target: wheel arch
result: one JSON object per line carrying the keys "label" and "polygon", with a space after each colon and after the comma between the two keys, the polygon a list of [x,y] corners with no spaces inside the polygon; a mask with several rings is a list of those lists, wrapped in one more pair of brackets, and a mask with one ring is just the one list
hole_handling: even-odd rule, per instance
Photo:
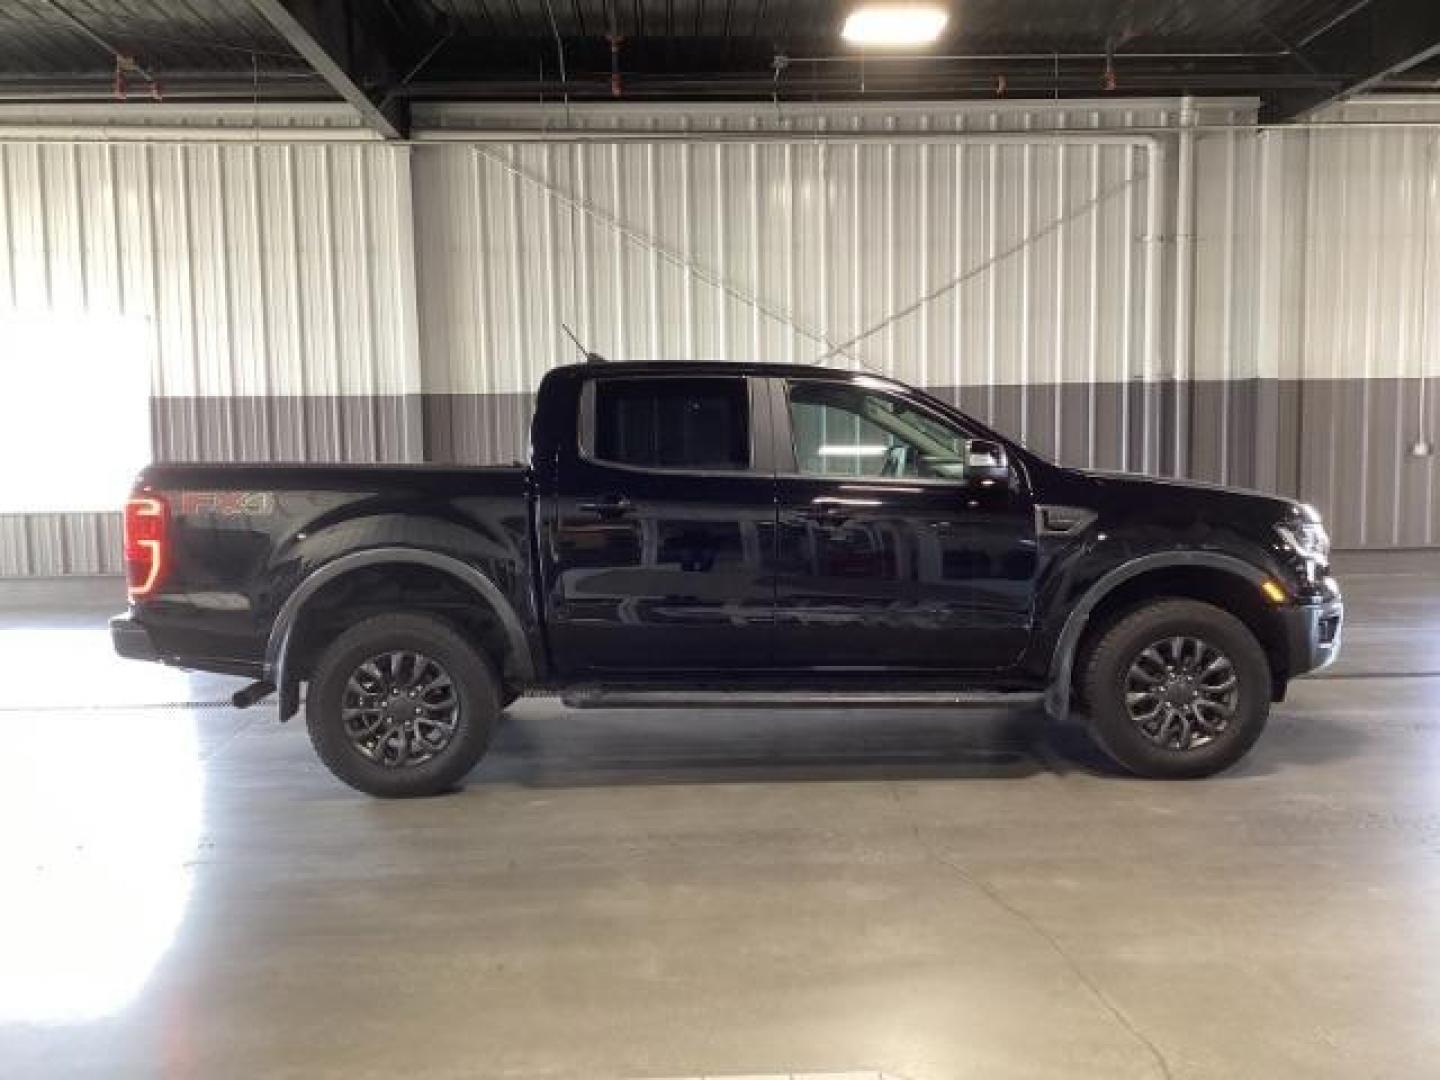
{"label": "wheel arch", "polygon": [[1270,577],[1265,571],[1237,557],[1216,552],[1198,551],[1172,551],[1147,554],[1118,565],[1095,581],[1066,616],[1051,658],[1045,700],[1046,712],[1057,721],[1068,715],[1072,697],[1075,661],[1099,615],[1103,619],[1112,611],[1125,610],[1127,601],[1137,602],[1161,596],[1181,596],[1213,603],[1247,594],[1256,599],[1235,613],[1256,636],[1272,662],[1273,695],[1278,699],[1288,678],[1285,663],[1283,628],[1260,600],[1260,586]]}
{"label": "wheel arch", "polygon": [[533,682],[535,671],[534,661],[524,627],[512,604],[492,579],[476,567],[453,556],[422,549],[399,547],[384,547],[349,553],[321,566],[308,574],[283,602],[268,635],[262,677],[280,690],[281,720],[288,719],[298,708],[298,675],[293,668],[296,632],[310,603],[325,589],[351,574],[374,568],[424,568],[447,577],[471,594],[493,618],[503,636],[505,666],[511,676],[521,682]]}

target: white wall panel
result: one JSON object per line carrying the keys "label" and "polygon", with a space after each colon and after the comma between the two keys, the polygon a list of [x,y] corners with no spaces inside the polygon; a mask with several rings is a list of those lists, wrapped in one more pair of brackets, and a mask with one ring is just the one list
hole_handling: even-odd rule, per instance
{"label": "white wall panel", "polygon": [[22,310],[139,315],[152,324],[153,390],[158,397],[416,393],[419,389],[415,357],[408,149],[351,145],[46,145],[0,142],[0,305]]}
{"label": "white wall panel", "polygon": [[[1288,145],[1272,151],[1286,158],[1284,197],[1274,211],[1285,215],[1299,251],[1295,269],[1299,283],[1278,318],[1297,329],[1280,373],[1297,387],[1297,485],[1308,497],[1331,510],[1337,535],[1349,546],[1419,546],[1440,543],[1440,473],[1433,450],[1440,438],[1436,401],[1440,394],[1440,127],[1371,127],[1353,130],[1319,129],[1285,138]],[[1362,124],[1440,121],[1440,105],[1369,98],[1331,110],[1327,117]]]}
{"label": "white wall panel", "polygon": [[[318,141],[48,144],[26,141],[16,122],[52,122],[54,110],[0,110],[7,138],[0,142],[0,310],[74,318],[129,316],[145,327],[158,456],[205,459],[407,460],[421,456],[409,148]],[[0,519],[0,574],[113,572],[118,566],[113,514],[28,514]],[[153,122],[243,126],[256,118],[252,109],[218,108],[205,113],[169,108],[127,112]],[[350,127],[332,111],[300,109],[293,116],[265,108],[265,124],[301,128]],[[115,110],[92,108],[68,117],[77,123],[107,122]],[[8,354],[4,363],[44,363],[44,357]]]}
{"label": "white wall panel", "polygon": [[[605,130],[695,130],[694,143],[453,145],[417,150],[421,312],[428,393],[526,392],[549,367],[575,357],[558,324],[569,323],[591,347],[615,358],[833,360],[936,386],[1129,381],[1142,371],[1146,178],[1152,157],[1143,147],[1075,143],[1029,146],[963,141],[976,133],[1170,124],[1174,106],[1144,102],[1131,106],[949,106],[794,110],[708,109],[576,108],[570,115],[578,127]],[[831,131],[956,134],[948,145],[706,142],[706,133]],[[553,110],[452,108],[421,116],[425,122],[455,129],[535,127],[553,118]]]}

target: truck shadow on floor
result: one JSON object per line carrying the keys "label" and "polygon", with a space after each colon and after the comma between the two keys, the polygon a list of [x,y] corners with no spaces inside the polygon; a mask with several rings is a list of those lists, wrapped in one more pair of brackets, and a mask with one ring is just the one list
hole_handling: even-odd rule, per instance
{"label": "truck shadow on floor", "polygon": [[468,782],[498,781],[544,787],[875,780],[1021,778],[1046,771],[1046,765],[1029,744],[1033,722],[1026,714],[993,712],[959,719],[935,709],[700,709],[605,709],[574,711],[546,702],[526,701],[503,718],[488,756]]}
{"label": "truck shadow on floor", "polygon": [[[1080,720],[1054,725],[1039,710],[839,709],[568,710],[544,699],[523,701],[501,720],[487,757],[466,783],[513,783],[541,789],[641,785],[917,780],[1023,779],[1042,774],[1080,774],[1123,782],[1141,782],[1118,769],[1091,743]],[[1310,767],[1354,756],[1366,740],[1362,731],[1324,718],[1278,715],[1256,749],[1240,764],[1211,782],[1264,776],[1297,766]]]}

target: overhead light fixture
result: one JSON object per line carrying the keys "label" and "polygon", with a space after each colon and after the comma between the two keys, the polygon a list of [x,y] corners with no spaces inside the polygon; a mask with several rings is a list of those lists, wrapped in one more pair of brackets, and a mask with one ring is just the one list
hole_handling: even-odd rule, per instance
{"label": "overhead light fixture", "polygon": [[938,39],[948,22],[949,16],[944,8],[934,4],[908,4],[879,3],[860,6],[848,14],[842,29],[842,38],[853,44],[865,46],[914,46],[932,43]]}

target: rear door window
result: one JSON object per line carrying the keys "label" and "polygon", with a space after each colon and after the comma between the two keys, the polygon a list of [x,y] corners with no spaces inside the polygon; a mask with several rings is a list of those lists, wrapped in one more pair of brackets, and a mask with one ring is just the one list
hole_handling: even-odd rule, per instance
{"label": "rear door window", "polygon": [[741,471],[750,466],[750,424],[747,385],[742,377],[668,377],[664,378],[600,378],[595,381],[593,455],[596,460],[640,468],[673,469],[705,471]]}

